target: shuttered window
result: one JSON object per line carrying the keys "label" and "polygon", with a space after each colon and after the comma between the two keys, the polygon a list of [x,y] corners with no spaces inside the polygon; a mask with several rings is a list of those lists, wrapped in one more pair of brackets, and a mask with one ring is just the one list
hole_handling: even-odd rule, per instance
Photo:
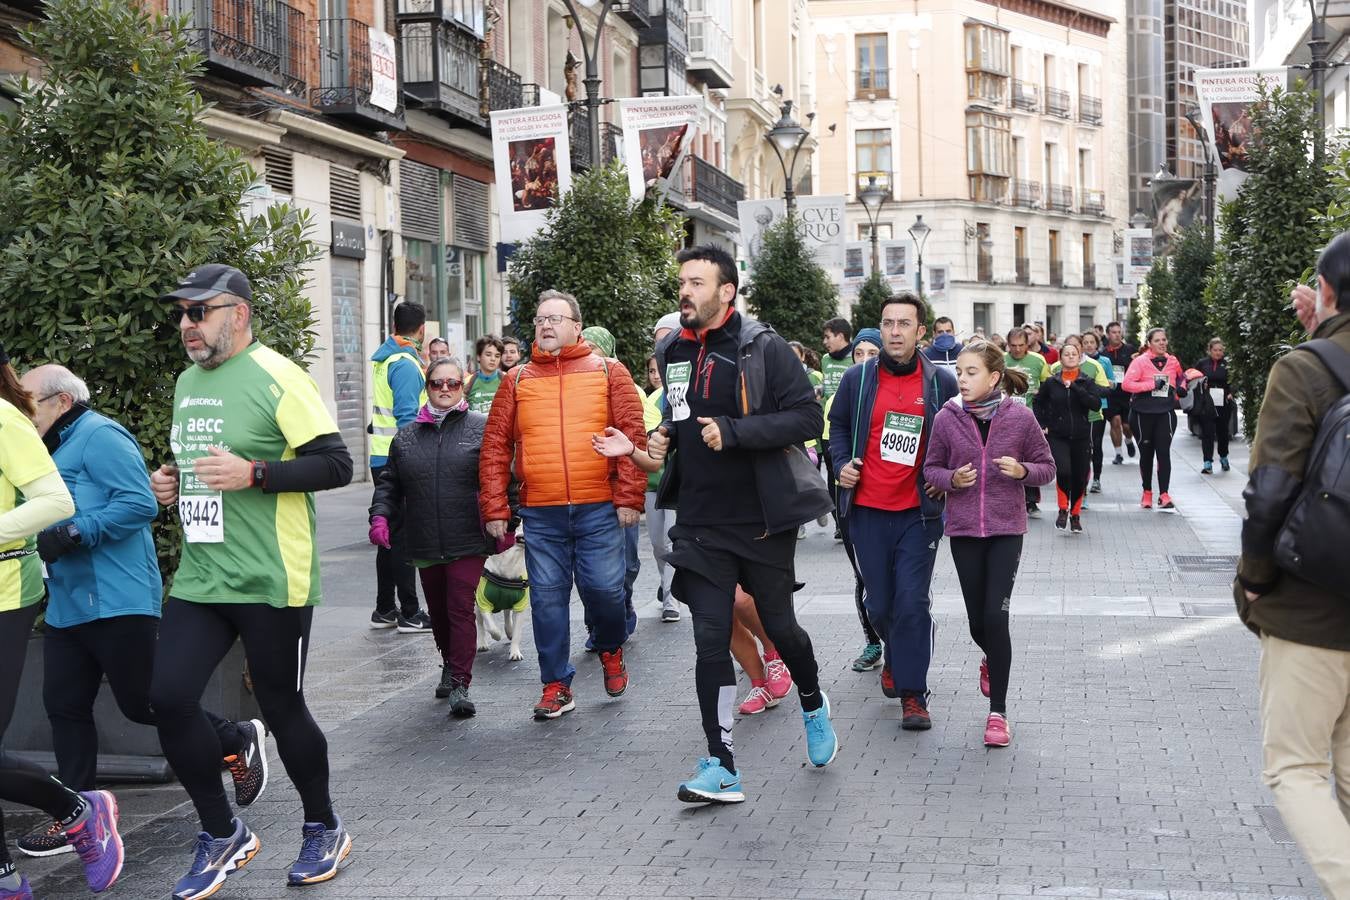
{"label": "shuttered window", "polygon": [[400,203],[403,234],[408,237],[435,242],[440,239],[440,229],[438,223],[438,198],[440,169],[405,159],[399,162],[400,184]]}
{"label": "shuttered window", "polygon": [[294,177],[293,154],[287,149],[277,146],[263,146],[262,151],[264,165],[263,180],[277,193],[292,196],[294,192]]}
{"label": "shuttered window", "polygon": [[330,204],[332,216],[357,221],[362,221],[362,208],[359,175],[355,170],[333,164],[330,168]]}
{"label": "shuttered window", "polygon": [[486,252],[489,248],[490,242],[489,213],[489,184],[455,174],[453,178],[453,243],[458,246]]}

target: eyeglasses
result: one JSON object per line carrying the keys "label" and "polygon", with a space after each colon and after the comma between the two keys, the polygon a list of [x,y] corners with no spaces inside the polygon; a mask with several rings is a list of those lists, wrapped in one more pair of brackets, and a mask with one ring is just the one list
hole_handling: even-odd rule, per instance
{"label": "eyeglasses", "polygon": [[883,319],[880,323],[880,330],[885,331],[889,331],[902,328],[912,327],[915,323],[911,320]]}
{"label": "eyeglasses", "polygon": [[34,402],[39,403],[45,402],[53,398],[59,397],[63,392],[59,391],[39,398]]}
{"label": "eyeglasses", "polygon": [[546,323],[553,326],[559,326],[565,320],[574,322],[579,320],[572,317],[557,314],[546,316],[534,316],[533,323],[535,327],[540,327]]}
{"label": "eyeglasses", "polygon": [[427,382],[428,386],[435,390],[455,390],[460,389],[463,385],[463,381],[459,379],[453,379],[447,378],[445,379],[432,379]]}
{"label": "eyeglasses", "polygon": [[235,303],[226,303],[213,305],[200,304],[183,307],[174,306],[170,309],[169,318],[172,323],[179,324],[182,318],[185,314],[191,322],[201,323],[209,311],[239,305]]}

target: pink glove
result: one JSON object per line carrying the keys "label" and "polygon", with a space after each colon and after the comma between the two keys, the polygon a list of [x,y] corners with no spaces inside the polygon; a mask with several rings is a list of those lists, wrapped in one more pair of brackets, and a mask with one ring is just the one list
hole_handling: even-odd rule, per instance
{"label": "pink glove", "polygon": [[391,549],[390,533],[388,520],[382,516],[376,516],[371,519],[369,531],[369,543],[387,549]]}

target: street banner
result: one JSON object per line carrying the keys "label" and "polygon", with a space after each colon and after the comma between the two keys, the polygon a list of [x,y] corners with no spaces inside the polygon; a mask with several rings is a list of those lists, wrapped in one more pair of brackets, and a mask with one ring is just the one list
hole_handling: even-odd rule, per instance
{"label": "street banner", "polygon": [[1174,177],[1152,179],[1150,186],[1154,210],[1153,236],[1155,257],[1169,254],[1173,242],[1179,238],[1181,231],[1193,222],[1203,217],[1203,184],[1200,180]]}
{"label": "street banner", "polygon": [[879,249],[883,273],[887,279],[895,285],[903,284],[910,271],[908,264],[910,245],[909,239],[879,241]]}
{"label": "street banner", "polygon": [[945,265],[928,265],[927,280],[924,291],[926,296],[932,298],[941,298],[945,296],[948,284],[949,267]]}
{"label": "street banner", "polygon": [[785,205],[782,198],[759,199],[738,201],[737,205],[741,245],[743,249],[743,255],[753,274],[753,267],[762,247],[762,236],[765,230],[783,219],[785,215]]}
{"label": "street banner", "polygon": [[395,42],[393,36],[372,26],[369,30],[369,40],[371,72],[370,104],[391,113],[396,111],[398,104],[398,84]]}
{"label": "street banner", "polygon": [[1153,263],[1153,230],[1150,228],[1124,229],[1124,240],[1126,253],[1124,274],[1126,283],[1137,285],[1144,283]]}
{"label": "street banner", "polygon": [[796,199],[797,230],[812,251],[816,263],[827,270],[842,270],[844,266],[845,244],[845,199],[842,195],[824,196],[801,196]]}
{"label": "street banner", "polygon": [[870,241],[847,242],[845,256],[844,277],[846,282],[856,282],[865,280],[869,276],[870,256]]}
{"label": "street banner", "polygon": [[494,111],[490,113],[495,176],[502,243],[515,243],[529,239],[543,226],[547,210],[570,188],[571,175],[570,139],[567,115],[567,105]]}
{"label": "street banner", "polygon": [[630,194],[634,200],[641,200],[648,188],[662,185],[663,196],[672,174],[678,170],[697,131],[697,124],[705,103],[701,96],[675,96],[671,97],[627,98],[619,100],[623,134],[622,157],[627,168]]}
{"label": "street banner", "polygon": [[1201,112],[1201,120],[1206,129],[1218,171],[1217,196],[1225,200],[1232,199],[1247,176],[1248,157],[1253,131],[1250,115],[1252,107],[1259,99],[1262,84],[1268,93],[1274,88],[1286,86],[1288,73],[1285,68],[1263,69],[1197,69],[1193,75]]}
{"label": "street banner", "polygon": [[1125,280],[1125,257],[1114,257],[1113,261],[1114,283],[1114,295],[1117,300],[1128,300],[1134,298],[1137,286]]}

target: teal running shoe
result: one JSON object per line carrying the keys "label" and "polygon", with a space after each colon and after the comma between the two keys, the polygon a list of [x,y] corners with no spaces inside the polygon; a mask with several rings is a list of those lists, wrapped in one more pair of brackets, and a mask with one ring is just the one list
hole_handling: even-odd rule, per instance
{"label": "teal running shoe", "polygon": [[808,759],[815,767],[823,767],[829,764],[837,754],[839,746],[835,731],[830,720],[830,702],[822,690],[822,707],[810,712],[803,710],[803,718],[806,734]]}
{"label": "teal running shoe", "polygon": [[699,759],[699,768],[694,777],[680,785],[677,796],[679,800],[692,803],[735,803],[744,802],[745,797],[738,774],[731,773],[714,757]]}
{"label": "teal running shoe", "polygon": [[864,648],[860,655],[852,662],[852,669],[856,672],[863,672],[871,670],[881,663],[883,655],[883,646],[879,643],[869,643]]}

